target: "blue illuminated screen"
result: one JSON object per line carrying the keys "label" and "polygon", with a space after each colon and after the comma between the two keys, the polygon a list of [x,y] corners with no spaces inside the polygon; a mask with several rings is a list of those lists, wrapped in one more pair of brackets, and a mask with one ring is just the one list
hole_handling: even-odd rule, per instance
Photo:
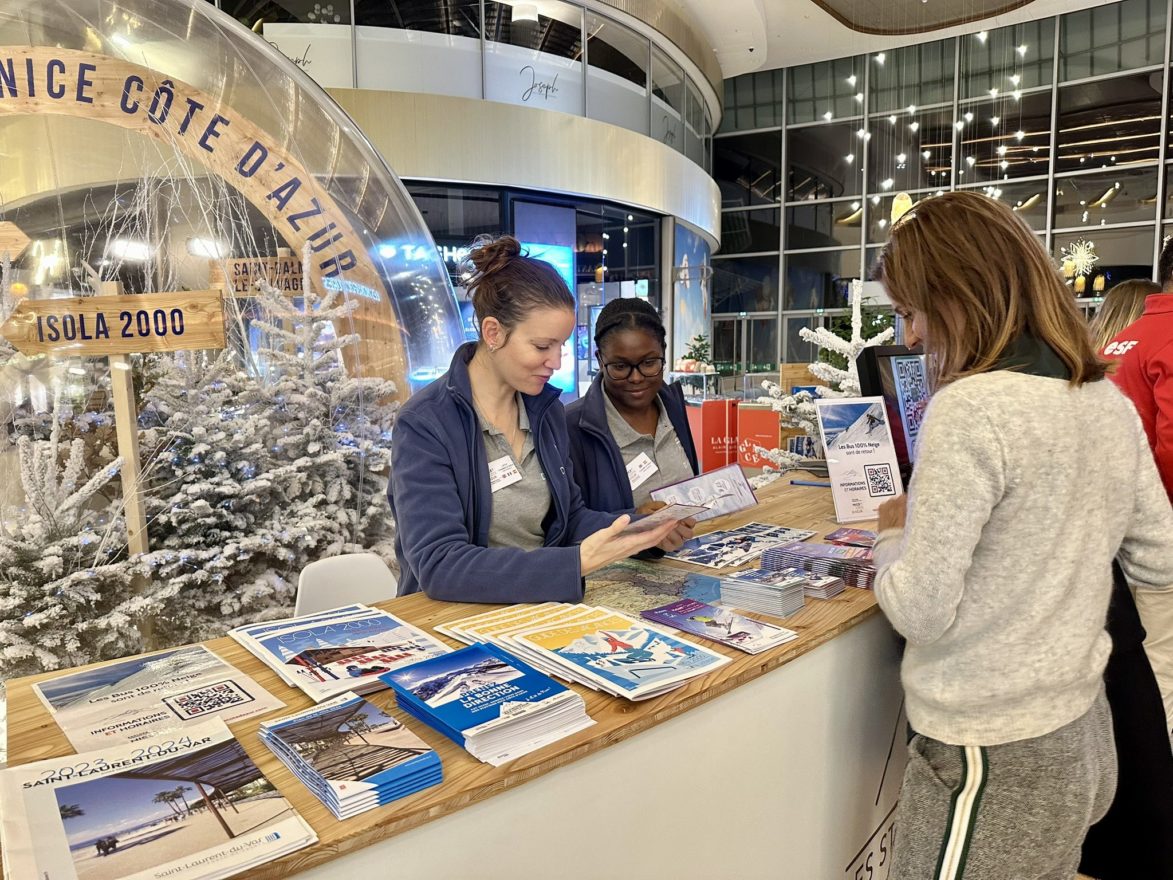
{"label": "blue illuminated screen", "polygon": [[[521,242],[522,251],[532,257],[543,261],[553,266],[565,282],[573,296],[576,288],[575,253],[572,247],[531,242]],[[550,378],[550,384],[559,388],[565,393],[575,393],[577,389],[576,346],[576,331],[572,331],[571,337],[562,345],[560,369]]]}

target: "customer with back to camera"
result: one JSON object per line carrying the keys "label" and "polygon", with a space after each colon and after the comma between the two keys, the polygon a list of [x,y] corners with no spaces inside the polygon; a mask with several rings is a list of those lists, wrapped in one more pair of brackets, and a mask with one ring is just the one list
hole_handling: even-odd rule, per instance
{"label": "customer with back to camera", "polygon": [[[1169,731],[1166,707],[1173,708],[1173,596],[1171,591],[1139,590],[1134,598],[1118,565],[1113,567],[1112,601],[1107,611],[1107,632],[1112,638],[1112,649],[1103,678],[1111,711],[1119,772],[1116,794],[1109,811],[1086,834],[1079,870],[1099,880],[1131,880],[1135,878],[1173,878],[1173,771],[1173,752],[1169,747]],[[1132,279],[1112,287],[1091,326],[1092,344],[1100,352],[1145,310],[1146,299],[1162,289],[1149,280]],[[1163,672],[1165,697],[1162,704],[1162,689],[1154,672]]]}
{"label": "customer with back to camera", "polygon": [[475,244],[470,256],[476,271],[469,284],[481,339],[459,347],[447,373],[411,397],[397,414],[392,443],[392,471],[388,494],[397,525],[396,551],[400,566],[400,594],[422,591],[439,600],[506,603],[549,601],[578,602],[583,597],[583,576],[664,540],[675,526],[670,522],[640,534],[621,534],[631,518],[588,510],[573,479],[563,407],[548,381],[560,366],[561,348],[575,326],[575,300],[554,267],[522,254],[516,238],[505,236]]}
{"label": "customer with back to camera", "polygon": [[[575,479],[589,508],[617,513],[634,511],[643,515],[664,506],[650,499],[651,491],[698,475],[699,467],[680,384],[664,384],[663,375],[666,363],[666,333],[656,309],[640,298],[619,298],[605,304],[596,321],[594,339],[599,370],[587,392],[566,409]],[[684,520],[659,550],[675,549],[670,543],[691,538],[693,520]],[[644,555],[659,555],[653,549]]]}
{"label": "customer with back to camera", "polygon": [[[1008,206],[977,193],[955,192],[921,201],[894,226],[874,273],[926,352],[933,394],[921,430],[917,464],[907,495],[881,505],[876,553],[876,600],[907,643],[901,669],[908,717],[914,730],[897,819],[901,830],[891,875],[896,880],[935,878],[1049,880],[1074,876],[1087,827],[1106,813],[1116,786],[1116,758],[1102,678],[1111,645],[1104,627],[1116,557],[1134,583],[1157,589],[1173,584],[1173,518],[1136,412],[1104,374],[1075,303],[1037,239]],[[1086,528],[1089,510],[1097,511],[1096,528]]]}

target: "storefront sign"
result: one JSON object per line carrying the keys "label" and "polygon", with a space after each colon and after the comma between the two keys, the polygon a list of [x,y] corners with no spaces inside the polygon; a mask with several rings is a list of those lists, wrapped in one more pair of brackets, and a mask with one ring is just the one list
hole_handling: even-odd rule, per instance
{"label": "storefront sign", "polygon": [[303,275],[300,260],[290,256],[266,258],[238,258],[211,261],[210,286],[228,291],[237,296],[255,296],[257,281],[264,281],[279,291],[299,296],[303,291]]}
{"label": "storefront sign", "polygon": [[220,100],[152,68],[91,52],[55,47],[0,47],[0,116],[57,114],[95,119],[143,134],[195,160],[236,189],[274,225],[298,260],[308,244],[310,280],[316,285],[331,277],[375,293],[379,302],[360,296],[353,329],[362,337],[357,350],[346,355],[361,364],[364,375],[386,376],[407,390],[407,367],[401,329],[390,317],[384,283],[351,219],[314,175],[308,172],[275,132],[268,132]]}
{"label": "storefront sign", "polygon": [[19,351],[27,355],[54,353],[84,356],[101,356],[132,353],[225,348],[225,334],[222,295],[216,291],[58,298],[20,301],[9,318],[0,328],[0,333]]}

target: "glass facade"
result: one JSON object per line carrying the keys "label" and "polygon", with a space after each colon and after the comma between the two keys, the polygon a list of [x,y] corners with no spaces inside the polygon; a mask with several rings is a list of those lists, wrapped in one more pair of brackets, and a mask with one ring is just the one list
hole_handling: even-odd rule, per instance
{"label": "glass facade", "polygon": [[1090,243],[1099,259],[1090,275],[1067,279],[1085,311],[1094,311],[1104,290],[1127,278],[1152,277],[1162,235],[1173,232],[1173,199],[1168,186],[1173,160],[1168,47],[1171,10],[1168,0],[1124,0],[1091,9],[918,45],[746,75],[725,82],[726,115],[713,142],[713,173],[722,192],[722,250],[714,256],[714,337],[730,348],[729,362],[749,362],[750,321],[773,320],[781,362],[806,363],[815,352],[797,336],[801,327],[828,326],[844,312],[851,280],[865,276],[887,237],[895,194],[906,192],[914,202],[951,189],[977,190],[1010,204],[1037,233],[1060,265],[1073,245]]}

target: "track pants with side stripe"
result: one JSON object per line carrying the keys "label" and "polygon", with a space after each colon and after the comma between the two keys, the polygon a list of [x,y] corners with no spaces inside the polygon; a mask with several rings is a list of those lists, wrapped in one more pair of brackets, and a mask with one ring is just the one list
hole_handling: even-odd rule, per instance
{"label": "track pants with side stripe", "polygon": [[1070,880],[1075,877],[1086,829],[1104,815],[1113,799],[1117,773],[1113,734],[1106,700],[1102,691],[1086,715],[1053,732],[1036,738],[987,747],[949,745],[917,734],[911,741],[896,822],[896,842],[890,880]]}

